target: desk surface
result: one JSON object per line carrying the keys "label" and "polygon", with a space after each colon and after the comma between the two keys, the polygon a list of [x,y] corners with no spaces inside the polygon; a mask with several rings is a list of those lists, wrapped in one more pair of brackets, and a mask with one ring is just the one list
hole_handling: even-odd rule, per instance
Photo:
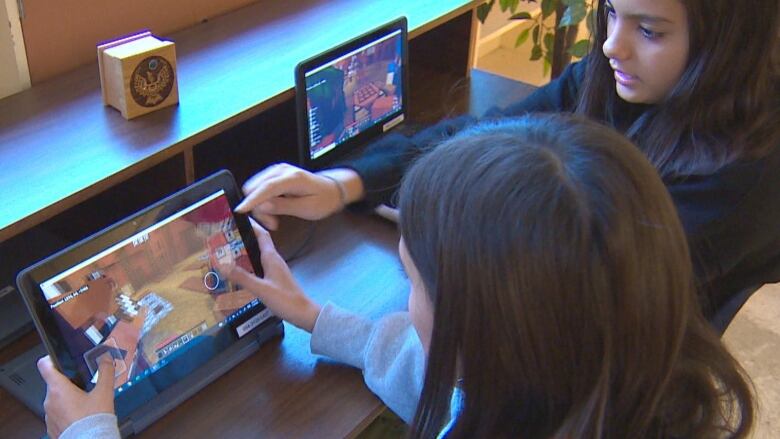
{"label": "desk surface", "polygon": [[31,227],[117,183],[190,148],[194,145],[292,96],[294,66],[300,61],[401,15],[408,17],[410,37],[414,37],[474,7],[477,2],[466,0],[445,0],[430,2],[407,0],[303,0],[299,1],[263,1],[170,36],[176,42],[180,104],[130,121],[125,121],[115,109],[103,107],[97,65],[90,65],[0,101],[0,242]]}

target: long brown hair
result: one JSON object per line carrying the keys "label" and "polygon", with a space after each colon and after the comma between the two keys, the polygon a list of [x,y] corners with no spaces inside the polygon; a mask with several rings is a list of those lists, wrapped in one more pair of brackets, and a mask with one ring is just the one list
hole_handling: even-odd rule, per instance
{"label": "long brown hair", "polygon": [[[629,127],[617,127],[639,146],[663,177],[709,174],[740,158],[760,157],[780,143],[780,77],[777,67],[779,10],[777,0],[754,0],[747,2],[735,2],[728,0],[680,0],[687,10],[689,34],[689,59],[680,80],[663,102],[649,108]],[[616,116],[626,111],[627,104],[617,96],[612,71],[601,49],[607,38],[607,16],[604,6],[605,0],[598,0],[593,48],[587,59],[586,79],[579,97],[577,112],[616,126]]]}
{"label": "long brown hair", "polygon": [[435,312],[424,387],[413,425],[412,437],[435,438],[448,418],[453,386],[461,379],[465,402],[448,438],[501,437],[543,438],[558,437],[704,437],[724,429],[742,438],[750,428],[753,417],[752,395],[739,367],[701,316],[693,289],[692,270],[685,236],[670,198],[655,169],[631,143],[615,131],[573,116],[538,116],[473,127],[448,140],[417,161],[403,178],[400,194],[400,229],[410,256],[418,270]]}

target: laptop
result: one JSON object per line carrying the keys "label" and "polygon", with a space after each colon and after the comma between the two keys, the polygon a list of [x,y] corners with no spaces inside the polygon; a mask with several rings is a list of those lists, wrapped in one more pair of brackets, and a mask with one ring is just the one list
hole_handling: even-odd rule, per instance
{"label": "laptop", "polygon": [[406,116],[408,105],[408,52],[406,19],[402,17],[300,63],[295,70],[296,111],[298,120],[299,156],[301,167],[311,170],[321,169],[356,154],[371,141],[403,122]]}
{"label": "laptop", "polygon": [[[20,272],[17,284],[45,347],[58,369],[84,390],[91,391],[98,379],[98,365],[104,357],[114,362],[115,407],[122,436],[140,431],[259,349],[262,343],[283,333],[282,323],[250,292],[225,278],[219,269],[232,263],[261,275],[260,252],[247,217],[232,212],[242,197],[233,177],[228,171],[221,171]],[[34,392],[26,392],[23,386],[12,392],[41,415],[44,387],[38,381]]]}

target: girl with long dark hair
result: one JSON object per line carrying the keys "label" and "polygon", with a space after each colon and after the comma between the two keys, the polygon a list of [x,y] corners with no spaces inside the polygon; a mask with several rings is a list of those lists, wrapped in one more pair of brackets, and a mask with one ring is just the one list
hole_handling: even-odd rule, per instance
{"label": "girl with long dark hair", "polygon": [[[445,431],[448,438],[518,437],[523,438],[681,438],[746,437],[753,419],[752,395],[740,369],[702,317],[695,297],[691,263],[682,228],[670,198],[657,173],[637,149],[621,135],[594,123],[567,116],[526,117],[468,128],[421,158],[406,174],[400,187],[400,256],[411,283],[409,314],[391,315],[370,326],[330,303],[321,308],[292,287],[288,277],[272,267],[261,284],[242,272],[236,280],[251,289],[282,317],[312,332],[312,350],[362,368],[368,386],[412,425],[412,437],[433,438]],[[425,356],[425,378],[416,383],[417,356],[407,320],[415,330]],[[269,245],[268,234],[260,231],[260,239]],[[347,340],[366,340],[363,346]]]}
{"label": "girl with long dark hair", "polygon": [[[691,264],[683,232],[670,198],[655,170],[627,139],[596,124],[562,117],[546,117],[471,128],[451,139],[412,166],[404,178],[400,192],[401,255],[419,280],[418,291],[413,287],[410,310],[415,327],[429,327],[431,332],[419,331],[428,355],[424,385],[413,423],[413,437],[434,438],[449,419],[448,438],[502,437],[525,438],[673,438],[746,437],[752,421],[751,394],[738,366],[700,314],[695,298]],[[449,413],[454,387],[460,403]],[[427,315],[417,316],[422,308],[433,315],[430,324],[423,323]]]}
{"label": "girl with long dark hair", "polygon": [[[599,0],[596,6],[596,24],[592,51],[584,60],[568,67],[561,76],[515,105],[487,113],[488,118],[511,117],[532,112],[576,112],[622,132],[633,141],[657,169],[673,199],[691,249],[702,309],[709,318],[738,291],[780,280],[780,76],[778,70],[778,0],[753,0],[736,3],[728,0]],[[475,122],[475,118],[466,116],[443,121],[411,138],[393,134],[372,145],[364,156],[341,167],[313,174],[285,164],[275,165],[257,174],[243,187],[248,196],[241,210],[253,212],[267,227],[276,228],[276,215],[291,215],[311,219],[323,218],[351,203],[360,208],[390,202],[409,163],[424,149]],[[728,322],[717,322],[721,329]]]}

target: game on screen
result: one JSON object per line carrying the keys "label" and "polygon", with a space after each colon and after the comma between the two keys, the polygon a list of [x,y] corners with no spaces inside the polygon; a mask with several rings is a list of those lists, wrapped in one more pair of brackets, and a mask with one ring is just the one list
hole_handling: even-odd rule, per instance
{"label": "game on screen", "polygon": [[210,334],[245,310],[259,303],[253,295],[230,282],[220,274],[217,267],[236,264],[253,273],[253,269],[224,192],[220,191],[144,230],[40,285],[72,357],[80,360],[76,366],[83,375],[92,377],[92,383],[96,383],[98,366],[101,357],[110,355],[115,365],[115,390],[120,392],[164,366],[174,356],[183,352],[201,336]]}
{"label": "game on screen", "polygon": [[402,34],[400,30],[377,41],[362,47],[326,65],[305,73],[309,122],[310,148],[310,158],[314,159],[333,149],[340,144],[379,122],[402,108],[401,71],[402,67]]}

